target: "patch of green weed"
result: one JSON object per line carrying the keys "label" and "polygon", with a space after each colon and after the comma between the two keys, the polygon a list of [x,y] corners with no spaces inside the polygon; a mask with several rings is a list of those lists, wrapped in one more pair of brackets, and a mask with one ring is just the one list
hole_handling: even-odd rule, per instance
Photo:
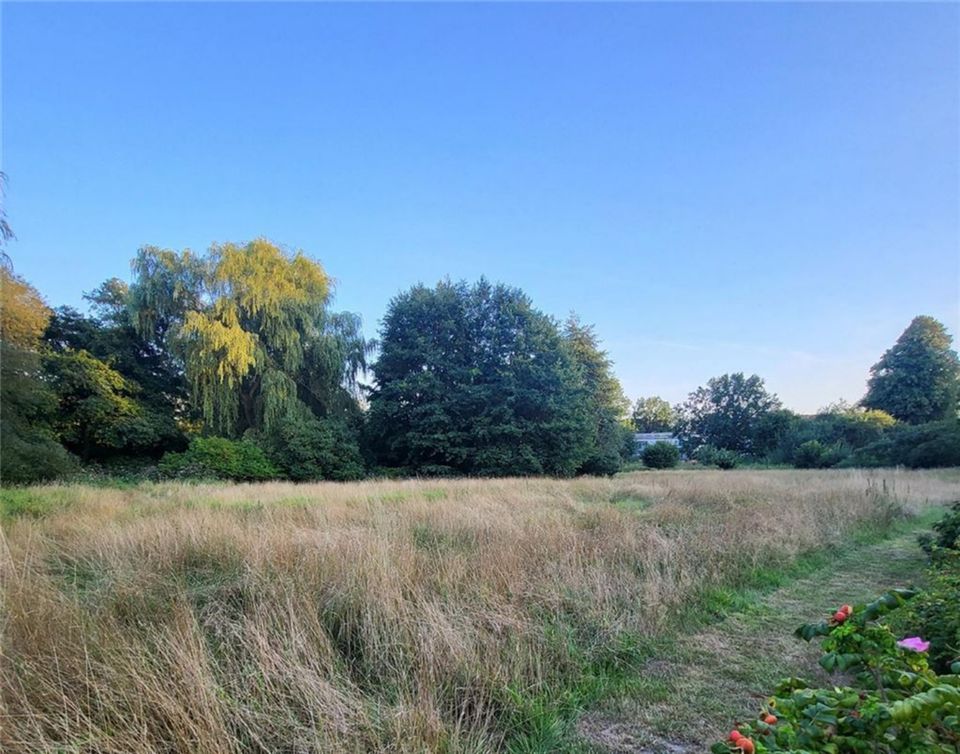
{"label": "patch of green weed", "polygon": [[26,488],[0,488],[0,519],[12,519],[18,517],[40,517],[67,507],[70,501],[69,496],[65,490],[51,489],[38,490]]}

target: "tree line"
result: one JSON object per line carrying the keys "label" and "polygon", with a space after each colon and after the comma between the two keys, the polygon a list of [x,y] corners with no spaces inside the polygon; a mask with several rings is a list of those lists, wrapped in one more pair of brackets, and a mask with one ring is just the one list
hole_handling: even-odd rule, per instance
{"label": "tree line", "polygon": [[689,456],[704,463],[729,467],[745,461],[792,465],[803,468],[827,468],[837,466],[883,466],[940,467],[960,465],[960,425],[958,421],[958,397],[960,393],[960,363],[952,345],[952,339],[943,324],[928,316],[917,316],[871,369],[866,394],[856,406],[839,401],[808,417],[785,409],[777,396],[768,392],[758,375],[728,374],[712,379],[692,393],[684,403],[674,406],[657,396],[637,400],[630,415],[637,432],[675,432]]}
{"label": "tree line", "polygon": [[318,262],[260,239],[244,244],[216,244],[203,254],[144,246],[133,259],[131,280],[110,279],[85,296],[89,311],[48,307],[38,291],[16,274],[6,254],[0,267],[2,306],[0,313],[0,477],[4,483],[26,483],[92,473],[173,478],[348,480],[372,474],[477,476],[611,474],[633,455],[633,431],[675,431],[689,457],[723,465],[746,459],[812,465],[907,462],[896,448],[934,442],[935,450],[915,462],[960,462],[956,425],[958,368],[949,335],[939,322],[920,316],[873,369],[868,393],[860,406],[833,407],[815,418],[788,413],[759,377],[735,374],[716,377],[676,407],[658,398],[640,399],[632,409],[593,328],[572,316],[561,323],[539,311],[520,289],[485,281],[416,285],[391,300],[376,342],[364,338],[358,316],[332,308],[332,280]]}

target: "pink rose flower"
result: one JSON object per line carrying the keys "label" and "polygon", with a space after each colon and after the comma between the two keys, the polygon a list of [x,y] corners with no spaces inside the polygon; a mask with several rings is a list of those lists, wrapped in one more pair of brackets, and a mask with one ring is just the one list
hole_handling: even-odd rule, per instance
{"label": "pink rose flower", "polygon": [[922,638],[914,636],[916,637],[907,637],[897,642],[897,645],[903,648],[916,652],[926,652],[929,648],[931,642],[922,640]]}

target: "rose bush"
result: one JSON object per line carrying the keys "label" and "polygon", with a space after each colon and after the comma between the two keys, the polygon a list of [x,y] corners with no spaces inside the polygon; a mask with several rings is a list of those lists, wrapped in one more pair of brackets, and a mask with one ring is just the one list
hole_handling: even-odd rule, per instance
{"label": "rose bush", "polygon": [[777,752],[843,754],[870,753],[933,754],[956,754],[960,747],[960,662],[945,674],[937,674],[927,663],[928,642],[919,636],[899,638],[879,619],[897,609],[917,594],[910,590],[893,590],[871,603],[852,607],[844,605],[823,622],[801,626],[795,633],[804,640],[822,639],[820,665],[829,672],[852,673],[854,684],[826,689],[812,687],[796,677],[781,682],[754,722],[737,725],[726,741],[712,745],[714,754]]}

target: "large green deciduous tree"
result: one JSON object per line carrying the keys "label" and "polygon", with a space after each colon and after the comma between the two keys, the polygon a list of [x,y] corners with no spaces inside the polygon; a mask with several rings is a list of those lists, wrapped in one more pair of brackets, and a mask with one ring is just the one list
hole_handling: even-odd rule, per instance
{"label": "large green deciduous tree", "polygon": [[186,439],[180,425],[188,420],[186,383],[174,360],[166,350],[142,338],[133,325],[127,305],[128,289],[125,283],[113,278],[85,297],[92,304],[93,316],[83,315],[68,307],[57,308],[43,335],[50,352],[44,360],[47,381],[57,392],[58,418],[55,423],[62,443],[85,460],[107,461],[115,457],[158,457],[167,451],[183,449]]}
{"label": "large green deciduous tree", "polygon": [[894,344],[871,369],[867,393],[862,402],[864,407],[885,411],[900,421],[915,424],[956,418],[958,406],[958,389],[960,385],[960,365],[956,352],[951,349],[952,339],[943,324],[930,316],[918,316],[910,324]]}
{"label": "large green deciduous tree", "polygon": [[612,372],[612,362],[600,347],[598,338],[592,326],[584,325],[575,316],[571,316],[564,324],[563,336],[575,364],[579,369],[585,392],[586,407],[590,423],[586,441],[589,448],[589,454],[578,471],[589,474],[612,474],[619,470],[622,460],[625,438],[628,428],[627,415],[629,403],[624,394],[620,383]]}
{"label": "large green deciduous tree", "polygon": [[670,403],[658,396],[654,396],[647,398],[640,397],[634,405],[631,417],[634,429],[638,432],[672,432],[676,425],[677,415],[675,410]]}
{"label": "large green deciduous tree", "polygon": [[757,375],[746,377],[742,372],[713,378],[693,392],[679,410],[678,433],[685,447],[692,450],[704,444],[736,452],[757,455],[765,451],[775,443],[777,433],[786,428],[789,418],[782,413],[780,399],[766,391],[763,380]]}
{"label": "large green deciduous tree", "polygon": [[51,426],[56,404],[55,395],[43,381],[41,367],[42,334],[52,314],[35,288],[12,272],[9,266],[0,266],[0,479],[5,483],[25,483],[55,478],[71,470],[72,462],[65,450],[57,443]]}
{"label": "large green deciduous tree", "polygon": [[535,309],[525,294],[517,289],[481,281],[476,284],[442,282],[433,288],[418,286],[392,299],[381,332],[381,352],[373,369],[377,381],[370,398],[369,430],[380,463],[427,474],[508,475],[572,475],[589,459],[592,422],[581,372],[554,321]]}
{"label": "large green deciduous tree", "polygon": [[[143,338],[168,347],[181,363],[193,401],[208,430],[234,439],[251,432],[266,448],[283,448],[278,440],[286,423],[313,419],[347,424],[355,446],[360,417],[357,378],[364,368],[367,349],[356,314],[330,312],[331,281],[321,266],[301,252],[288,253],[266,240],[260,239],[244,245],[230,243],[212,246],[206,256],[147,247],[140,250],[133,264],[135,277],[128,296],[132,320]],[[329,438],[330,432],[311,432],[311,436]],[[342,426],[331,430],[336,437],[343,437]]]}

